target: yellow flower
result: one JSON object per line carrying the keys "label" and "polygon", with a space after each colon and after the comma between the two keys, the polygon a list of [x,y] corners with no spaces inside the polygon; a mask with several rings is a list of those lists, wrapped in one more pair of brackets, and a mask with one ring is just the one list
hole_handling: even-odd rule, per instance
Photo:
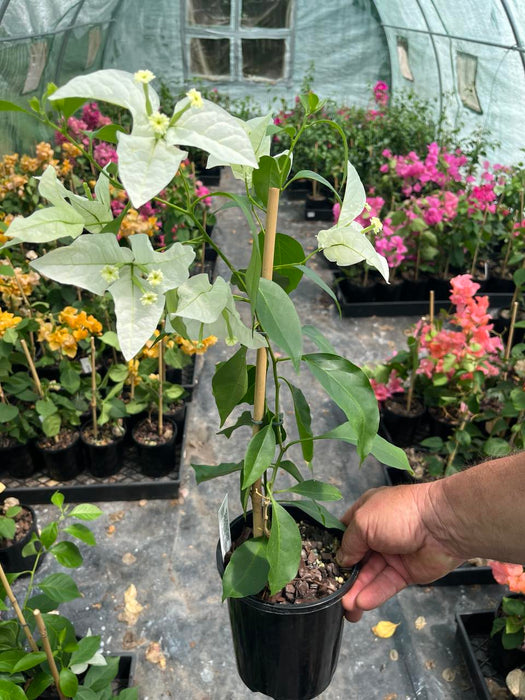
{"label": "yellow flower", "polygon": [[68,329],[64,327],[60,327],[48,335],[47,340],[49,347],[53,352],[59,350],[64,354],[71,358],[75,357],[77,350],[77,344],[75,338],[70,334]]}
{"label": "yellow flower", "polygon": [[142,381],[138,374],[139,370],[139,361],[136,359],[132,359],[127,362],[128,376],[124,382],[131,385],[136,386]]}
{"label": "yellow flower", "polygon": [[217,342],[217,337],[213,336],[210,336],[201,340],[189,340],[177,335],[175,339],[183,352],[188,355],[201,354],[205,353],[207,349]]}
{"label": "yellow flower", "polygon": [[76,328],[76,318],[78,311],[77,309],[71,306],[67,306],[59,313],[58,318],[59,322],[63,324],[67,324],[71,328]]}
{"label": "yellow flower", "polygon": [[60,167],[60,176],[63,177],[67,176],[73,169],[73,165],[70,159],[64,159]]}
{"label": "yellow flower", "polygon": [[16,327],[23,317],[16,316],[12,313],[5,311],[0,310],[0,337],[4,337],[3,336],[5,332],[8,328]]}
{"label": "yellow flower", "polygon": [[32,158],[27,155],[23,155],[20,161],[20,166],[23,172],[35,172],[39,168],[40,164],[37,158]]}
{"label": "yellow flower", "polygon": [[75,329],[72,334],[75,340],[78,342],[85,339],[88,335],[88,330],[84,328],[85,329]]}
{"label": "yellow flower", "polygon": [[53,324],[49,321],[45,321],[39,317],[37,320],[39,324],[39,329],[37,338],[38,342],[47,341],[50,335],[53,331]]}
{"label": "yellow flower", "polygon": [[153,216],[146,218],[142,217],[137,210],[130,208],[121,223],[120,231],[119,232],[122,237],[125,237],[139,233],[144,233],[151,237],[157,232],[157,218]]}
{"label": "yellow flower", "polygon": [[370,223],[373,229],[376,234],[380,232],[383,228],[383,225],[381,221],[378,217],[371,217]]}
{"label": "yellow flower", "polygon": [[72,158],[75,158],[81,155],[81,150],[76,146],[75,145],[68,142],[64,142],[62,145],[62,149],[66,155]]}
{"label": "yellow flower", "polygon": [[190,106],[200,108],[203,106],[203,102],[202,97],[200,92],[194,88],[191,88],[186,94],[190,101]]}

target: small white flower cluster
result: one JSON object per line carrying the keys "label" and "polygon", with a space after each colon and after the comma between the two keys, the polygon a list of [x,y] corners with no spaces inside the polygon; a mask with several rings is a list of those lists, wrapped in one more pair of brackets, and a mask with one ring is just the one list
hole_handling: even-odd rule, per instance
{"label": "small white flower cluster", "polygon": [[149,70],[145,69],[143,70],[139,70],[133,74],[134,79],[137,83],[146,84],[150,83],[156,76]]}

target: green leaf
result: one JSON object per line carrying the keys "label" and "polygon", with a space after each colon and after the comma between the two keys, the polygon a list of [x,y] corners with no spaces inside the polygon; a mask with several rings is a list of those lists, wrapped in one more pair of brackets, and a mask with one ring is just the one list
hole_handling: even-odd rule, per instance
{"label": "green leaf", "polygon": [[12,670],[12,673],[23,671],[33,668],[46,660],[46,652],[30,652],[20,659],[14,666]]}
{"label": "green leaf", "polygon": [[485,441],[483,448],[483,452],[487,455],[493,457],[501,457],[506,455],[510,453],[511,449],[510,444],[506,440],[499,438],[490,438]]}
{"label": "green leaf", "polygon": [[50,548],[51,553],[61,565],[67,568],[76,568],[82,564],[83,558],[78,548],[74,543],[63,541]]}
{"label": "green leaf", "polygon": [[303,334],[312,340],[321,352],[330,354],[337,355],[337,353],[334,348],[330,343],[317,328],[308,324],[302,327]]}
{"label": "green leaf", "polygon": [[444,445],[443,439],[437,436],[433,436],[422,440],[420,444],[424,447],[428,448],[431,452],[440,452]]}
{"label": "green leaf", "polygon": [[56,413],[46,417],[42,422],[42,429],[44,433],[47,437],[53,437],[59,433],[61,428],[62,422],[60,415]]}
{"label": "green leaf", "polygon": [[[296,289],[303,275],[300,264],[305,260],[305,253],[301,244],[294,238],[288,235],[281,233],[277,233],[275,240],[273,281],[280,285],[287,294]],[[264,233],[259,234],[259,247],[262,255],[264,244]]]}
{"label": "green leaf", "polygon": [[90,666],[84,681],[84,685],[97,693],[102,691],[111,686],[111,681],[115,678],[118,672],[119,657],[108,656],[110,657],[106,657],[107,665],[103,666]]}
{"label": "green leaf", "polygon": [[262,258],[260,247],[257,243],[261,238],[254,238],[253,241],[250,259],[245,276],[245,282],[247,291],[250,301],[251,313],[253,318],[255,312],[255,306],[257,298],[260,278],[261,278]]}
{"label": "green leaf", "polygon": [[344,412],[349,422],[356,431],[357,437],[357,450],[361,461],[370,453],[379,424],[379,413],[376,399],[368,378],[364,372],[358,367],[344,358],[324,353],[304,355],[310,370],[335,402]]}
{"label": "green leaf", "polygon": [[99,338],[104,344],[117,350],[120,350],[120,347],[117,334],[113,331],[107,331]]}
{"label": "green leaf", "polygon": [[26,689],[27,700],[36,700],[41,697],[46,689],[54,683],[51,675],[40,670],[31,680],[30,683]]}
{"label": "green leaf", "polygon": [[502,645],[504,649],[515,649],[521,646],[524,636],[523,629],[522,631],[510,634],[506,632],[503,633],[502,638]]}
{"label": "green leaf", "polygon": [[287,184],[288,186],[293,180],[302,179],[307,179],[314,180],[318,182],[327,188],[332,191],[339,201],[339,195],[331,183],[323,177],[317,173],[313,171],[309,170],[302,170],[297,172],[294,176]]}
{"label": "green leaf", "polygon": [[244,427],[248,426],[253,427],[253,419],[251,411],[243,411],[237,420],[234,425],[225,428],[216,434],[224,434],[228,438],[230,438],[232,433],[239,427]]}
{"label": "green leaf", "polygon": [[223,587],[223,600],[230,597],[238,598],[256,594],[263,589],[268,579],[269,565],[266,557],[268,541],[265,537],[248,539],[233,552],[232,556],[225,570],[222,583]]}
{"label": "green leaf", "polygon": [[64,532],[65,532],[80,540],[86,544],[92,546],[96,545],[95,537],[91,530],[86,526],[80,523],[74,523],[64,528]]}
{"label": "green leaf", "polygon": [[117,136],[118,132],[125,132],[124,128],[118,124],[107,124],[93,132],[93,137],[97,139],[116,144],[119,142]]}
{"label": "green leaf", "polygon": [[23,112],[29,115],[29,111],[13,102],[6,100],[0,100],[0,111],[16,111]]}
{"label": "green leaf", "polygon": [[0,696],[5,700],[27,700],[27,697],[23,690],[17,685],[7,680],[0,679]]}
{"label": "green leaf", "polygon": [[298,468],[294,463],[289,460],[282,460],[279,465],[279,467],[287,472],[294,478],[299,482],[303,482],[304,478]]}
{"label": "green leaf", "polygon": [[7,423],[13,420],[19,415],[19,410],[16,405],[0,403],[0,423]]}
{"label": "green leaf", "polygon": [[11,673],[15,665],[24,657],[25,657],[26,653],[23,649],[16,648],[16,649],[7,650],[0,653],[0,672],[5,673]]}
{"label": "green leaf", "polygon": [[65,696],[73,698],[76,695],[78,687],[78,680],[76,676],[72,671],[67,668],[61,668],[59,675],[59,680],[60,688],[62,692]]}
{"label": "green leaf", "polygon": [[[101,700],[101,696],[97,693],[91,689],[83,686],[80,686],[75,696],[74,700]],[[102,699],[105,700],[105,698]]]}
{"label": "green leaf", "polygon": [[524,285],[525,285],[525,268],[521,267],[513,273],[513,280],[516,286],[516,287],[520,287]]}
{"label": "green leaf", "polygon": [[95,520],[102,515],[102,511],[97,506],[90,504],[79,504],[70,511],[68,515],[70,517],[74,517],[81,520],[90,521]]}
{"label": "green leaf", "polygon": [[208,480],[235,472],[240,470],[242,466],[242,462],[237,463],[222,463],[218,465],[213,465],[191,464],[191,466],[194,470],[197,484],[201,483]]}
{"label": "green leaf", "polygon": [[60,383],[66,391],[73,395],[80,387],[81,381],[79,372],[75,370],[70,366],[68,366],[61,370],[60,375]]}
{"label": "green leaf", "polygon": [[90,661],[96,652],[99,651],[101,638],[100,636],[90,635],[92,636],[87,636],[79,640],[77,649],[72,653],[69,665],[72,666]]}
{"label": "green leaf", "polygon": [[252,172],[252,181],[255,192],[258,198],[266,208],[268,201],[268,194],[269,188],[281,189],[281,174],[277,163],[273,157],[264,155],[259,159],[259,167]]}
{"label": "green leaf", "polygon": [[514,408],[519,411],[525,411],[525,390],[518,388],[514,388],[510,393],[510,397]]}
{"label": "green leaf", "polygon": [[253,436],[248,444],[244,460],[244,466],[242,484],[242,488],[245,489],[252,485],[255,481],[261,477],[265,470],[269,468],[274,458],[276,442],[275,435],[272,426],[264,426]]}
{"label": "green leaf", "polygon": [[55,573],[48,576],[38,584],[43,593],[56,602],[60,603],[76,599],[80,597],[80,593],[76,584],[72,577],[63,573]]}
{"label": "green leaf", "polygon": [[315,271],[308,267],[304,265],[297,265],[297,269],[301,271],[327,294],[331,297],[335,304],[341,317],[342,313],[340,305],[336,295],[334,292]]}
{"label": "green leaf", "polygon": [[40,534],[40,539],[44,547],[48,549],[53,545],[57,538],[58,534],[58,525],[56,521],[53,521],[43,528]]}
{"label": "green leaf", "polygon": [[525,616],[525,601],[519,598],[515,598],[504,596],[502,600],[502,608],[505,615]]}
{"label": "green leaf", "polygon": [[57,609],[56,602],[47,596],[43,594],[38,594],[30,598],[27,604],[27,608],[31,610],[40,610],[41,613],[47,613]]}
{"label": "green leaf", "polygon": [[306,462],[309,463],[313,460],[314,447],[313,436],[311,428],[311,417],[310,408],[306,399],[302,391],[296,386],[285,380],[290,390],[292,396],[294,407],[294,411],[299,437],[301,440],[301,447],[303,456]]}
{"label": "green leaf", "polygon": [[58,508],[62,508],[64,501],[64,496],[61,492],[57,491],[52,494],[51,498],[51,502]]}
{"label": "green leaf", "polygon": [[212,388],[220,418],[220,423],[221,427],[232,411],[242,400],[248,388],[248,378],[246,362],[246,347],[241,346],[237,352],[226,361],[218,364],[212,379]]}
{"label": "green leaf", "polygon": [[346,530],[346,526],[332,514],[322,505],[313,501],[297,500],[298,501],[282,502],[285,505],[296,506],[329,529],[337,529],[342,531]]}
{"label": "green leaf", "polygon": [[123,690],[118,694],[117,699],[120,700],[138,700],[138,688],[129,688]]}
{"label": "green leaf", "polygon": [[302,545],[301,536],[296,522],[288,512],[272,498],[272,518],[271,533],[268,541],[267,556],[270,569],[268,576],[270,591],[272,595],[279,591],[291,580],[296,576],[300,562]]}
{"label": "green leaf", "polygon": [[281,287],[271,280],[261,279],[259,283],[259,291],[256,303],[256,310],[263,329],[274,343],[290,355],[294,367],[298,372],[302,351],[302,333],[300,321],[293,303]]}
{"label": "green leaf", "polygon": [[292,492],[313,500],[328,501],[333,501],[340,500],[342,496],[341,492],[334,486],[327,483],[312,479],[313,480],[307,480],[288,488],[277,491],[276,493]]}
{"label": "green leaf", "polygon": [[56,406],[51,399],[43,399],[37,401],[35,405],[36,411],[37,409],[38,414],[45,418],[46,417],[55,414],[58,410]]}

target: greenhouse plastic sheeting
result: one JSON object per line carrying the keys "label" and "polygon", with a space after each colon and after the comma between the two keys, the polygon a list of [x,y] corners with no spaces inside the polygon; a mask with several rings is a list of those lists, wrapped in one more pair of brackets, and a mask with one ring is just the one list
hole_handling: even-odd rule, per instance
{"label": "greenhouse plastic sheeting", "polygon": [[[157,0],[154,4],[138,0],[0,0],[0,97],[22,102],[25,98],[40,94],[49,80],[61,85],[74,75],[109,66],[133,71],[147,66],[173,90],[194,83],[196,67],[194,57],[212,51],[204,65],[213,67],[216,47],[222,47],[220,73],[203,82],[234,97],[253,97],[264,109],[282,98],[291,101],[299,91],[305,75],[313,68],[313,87],[322,97],[332,97],[343,103],[364,106],[370,102],[372,84],[384,79],[397,95],[408,89],[446,109],[451,122],[469,133],[478,126],[501,144],[488,155],[506,164],[521,160],[523,143],[519,126],[525,106],[525,3],[520,0],[333,0],[325,4],[312,0],[214,0]],[[3,113],[0,123],[0,142],[4,152],[29,145],[42,136],[28,120]],[[268,71],[247,59],[249,47],[258,46],[272,64]]]}

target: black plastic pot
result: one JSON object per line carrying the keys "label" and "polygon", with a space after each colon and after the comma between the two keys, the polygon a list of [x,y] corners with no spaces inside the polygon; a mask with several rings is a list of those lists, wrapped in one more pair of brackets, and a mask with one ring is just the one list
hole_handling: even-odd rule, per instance
{"label": "black plastic pot", "polygon": [[[10,573],[29,572],[33,568],[37,555],[22,556],[22,551],[25,546],[30,540],[33,534],[37,534],[37,518],[33,509],[28,505],[21,504],[22,508],[30,513],[32,518],[32,525],[22,540],[15,542],[11,545],[4,548],[0,548],[0,562],[5,573]],[[39,563],[39,565],[42,560],[42,556]]]}
{"label": "black plastic pot", "polygon": [[28,444],[13,442],[13,444],[0,447],[0,462],[2,471],[7,473],[14,478],[26,478],[30,476],[34,473],[35,467]]}
{"label": "black plastic pot", "polygon": [[406,300],[421,301],[429,299],[429,286],[428,279],[420,279],[416,280],[410,279],[404,279],[403,282],[400,294],[400,299],[404,301]]}
{"label": "black plastic pot", "polygon": [[55,449],[44,447],[36,443],[35,448],[41,459],[43,464],[43,468],[50,478],[57,481],[70,481],[83,471],[84,465],[79,432],[77,432],[75,437],[71,444],[66,447]]}
{"label": "black plastic pot", "polygon": [[305,219],[310,220],[314,220],[333,221],[333,214],[332,210],[333,206],[333,202],[328,198],[320,196],[314,198],[312,195],[308,195],[305,201]]}
{"label": "black plastic pot", "polygon": [[[296,604],[272,604],[264,602],[254,596],[228,599],[231,630],[239,675],[250,690],[263,693],[277,700],[306,700],[316,697],[327,688],[336,669],[344,623],[344,614],[341,599],[352,586],[358,571],[356,566],[353,575],[338,591],[314,603]],[[239,537],[246,522],[244,516],[239,516],[230,525],[232,542]],[[315,522],[299,509],[288,505],[287,511],[297,520]],[[217,549],[217,567],[222,578],[225,568],[219,542]],[[247,515],[247,522],[251,525],[251,511]]]}
{"label": "black plastic pot", "polygon": [[348,279],[342,279],[339,283],[339,289],[341,290],[344,300],[352,303],[373,302],[375,299],[376,285],[375,280],[366,285],[357,284]]}
{"label": "black plastic pot", "polygon": [[[416,441],[416,436],[422,424],[426,411],[424,406],[418,401],[413,401],[413,408],[411,413],[403,413],[393,410],[394,403],[402,407],[400,402],[396,402],[392,399],[387,399],[384,403],[381,410],[381,419],[392,440],[395,445],[402,447],[413,445]],[[403,395],[401,401],[405,400]]]}
{"label": "black plastic pot", "polygon": [[164,416],[164,423],[170,423],[173,429],[173,433],[170,440],[161,444],[148,445],[136,439],[136,433],[142,423],[137,423],[132,432],[132,440],[135,446],[137,452],[141,472],[147,476],[156,478],[167,475],[173,470],[175,461],[175,450],[177,434],[177,426],[174,421]]}
{"label": "black plastic pot", "polygon": [[81,429],[81,440],[84,453],[86,466],[88,470],[93,476],[101,478],[107,477],[116,474],[120,469],[123,463],[124,455],[124,445],[125,431],[120,437],[115,437],[113,441],[104,445],[95,444],[86,439]]}
{"label": "black plastic pot", "polygon": [[450,420],[447,420],[446,416],[441,413],[438,407],[430,407],[428,410],[428,415],[429,431],[432,436],[436,436],[441,438],[445,441],[450,437],[459,426],[459,423],[455,423]]}
{"label": "black plastic pot", "polygon": [[203,185],[208,186],[219,186],[221,174],[222,166],[216,166],[208,169],[202,167],[196,171],[196,177]]}

